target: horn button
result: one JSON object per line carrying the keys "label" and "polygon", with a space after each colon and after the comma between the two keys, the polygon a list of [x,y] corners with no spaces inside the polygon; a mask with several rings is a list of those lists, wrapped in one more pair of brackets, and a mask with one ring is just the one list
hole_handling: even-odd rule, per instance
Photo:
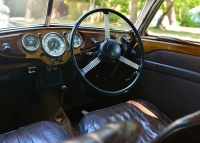
{"label": "horn button", "polygon": [[100,54],[100,58],[103,60],[107,61],[108,62],[113,62],[118,60],[121,54],[121,49],[119,44],[114,40],[110,39],[106,39],[100,46],[99,50]]}

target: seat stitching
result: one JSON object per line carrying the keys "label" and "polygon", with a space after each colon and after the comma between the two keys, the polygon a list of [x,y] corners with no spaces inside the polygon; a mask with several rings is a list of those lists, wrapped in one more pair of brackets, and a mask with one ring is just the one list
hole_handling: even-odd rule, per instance
{"label": "seat stitching", "polygon": [[5,136],[7,134],[3,135],[3,137],[6,143],[7,143]]}
{"label": "seat stitching", "polygon": [[[131,121],[131,117],[129,118],[128,116],[124,115],[124,117],[128,119],[130,121]],[[126,108],[125,107],[126,111],[130,111]],[[120,105],[124,106],[124,104],[119,105],[122,106]],[[121,108],[121,107],[120,106],[120,108]]]}
{"label": "seat stitching", "polygon": [[[28,129],[28,125],[25,130],[25,132],[31,141],[34,143],[30,135]],[[23,127],[22,129],[24,129]]]}
{"label": "seat stitching", "polygon": [[[101,110],[101,114],[104,116],[102,117],[107,116],[109,115],[104,112],[106,110]],[[98,118],[99,121],[104,124],[104,126],[109,123],[106,121],[107,122],[103,122],[102,118]],[[111,121],[110,118],[109,119],[108,117],[109,121]]]}
{"label": "seat stitching", "polygon": [[[50,128],[51,126],[51,128],[54,132],[59,138],[62,142],[62,138],[58,135],[60,134],[57,134],[53,127],[49,124],[46,122],[42,122],[48,125]],[[66,134],[69,138],[71,138],[68,133],[64,130],[65,129],[61,127],[62,129]],[[56,122],[56,124],[57,124],[57,123]],[[60,126],[60,125],[59,124],[59,126]]]}
{"label": "seat stitching", "polygon": [[[154,110],[158,111],[159,112],[160,112],[157,107],[150,103],[151,102],[144,101],[143,100],[143,102],[139,100],[138,102],[137,100],[135,101],[141,104],[147,108],[152,112],[158,116],[159,118],[158,118],[161,122],[159,123],[164,124],[163,127],[165,124],[165,128],[168,124],[165,122],[167,118],[170,120],[168,121],[171,121],[168,117],[162,113],[163,114],[160,114],[164,116],[164,120],[163,118],[161,118],[162,117],[150,109],[148,108],[151,108],[147,105],[145,105],[148,104],[154,108]],[[145,104],[144,102],[145,102],[147,103]],[[155,119],[154,120],[157,122]],[[159,129],[160,129],[160,128],[159,127]]]}
{"label": "seat stitching", "polygon": [[[134,105],[134,107],[139,109],[140,110],[136,110],[141,116],[141,118],[145,119],[144,121],[146,121],[146,120],[147,119],[142,116],[143,110],[142,112],[138,107],[133,104],[128,104],[130,105]],[[159,129],[155,129],[150,123],[149,125],[153,128],[151,129],[158,133],[160,130]],[[158,122],[155,117],[154,119],[153,117],[148,115],[151,119],[153,119],[157,124]],[[149,107],[146,107],[145,105],[145,107],[149,109]],[[148,114],[144,114],[146,115]],[[160,121],[162,121],[161,119]],[[143,104],[142,103],[142,105],[143,105]],[[153,111],[153,113],[154,113],[154,112]],[[160,119],[160,118],[159,117],[159,119]],[[157,127],[158,127],[158,126],[157,125]]]}
{"label": "seat stitching", "polygon": [[[160,131],[156,129],[150,124],[149,125],[153,128],[151,129],[158,133]],[[144,113],[139,111],[141,110],[137,110],[138,114],[140,114],[143,119],[145,119],[147,119],[143,117],[141,113]],[[151,119],[152,119],[158,123],[157,120],[156,121],[154,117],[153,119],[150,115]],[[139,109],[136,105],[135,108],[138,108]],[[151,137],[148,133],[147,134]],[[146,121],[147,120],[145,120],[145,121]]]}
{"label": "seat stitching", "polygon": [[[153,113],[157,115],[162,122],[167,126],[168,124],[165,122],[163,121],[166,121],[167,117],[169,120],[170,121],[171,121],[168,117],[162,113],[162,114],[165,118],[165,120],[162,118],[160,118],[162,117],[150,109]],[[154,107],[154,109],[158,111],[158,108],[156,107],[152,104],[148,102],[147,103]],[[138,102],[141,104],[148,108],[150,108],[143,103],[143,102]]]}
{"label": "seat stitching", "polygon": [[[122,116],[126,119],[124,120],[128,119],[129,120],[132,118],[129,119],[126,115]],[[126,110],[127,112],[127,108],[125,108]],[[121,106],[120,104],[120,108],[121,109]],[[119,110],[118,107],[117,110]],[[120,110],[120,112],[122,111]]]}
{"label": "seat stitching", "polygon": [[[137,110],[133,109],[136,111],[134,116],[134,113],[133,115],[131,108],[127,108],[127,105],[126,107],[125,105],[124,103],[123,106],[125,106],[125,108],[129,109],[128,110],[130,115],[131,114],[134,118],[134,120],[138,122],[141,126],[143,131],[147,133],[148,134],[144,128],[143,125],[139,119],[138,114],[140,115],[142,114],[139,114]],[[145,141],[145,139],[140,133],[140,137]],[[135,108],[135,107],[136,106],[132,107]]]}
{"label": "seat stitching", "polygon": [[87,115],[85,116],[86,118],[90,123],[90,125],[92,125],[95,131],[95,129],[96,129],[94,125],[90,119],[89,119]]}
{"label": "seat stitching", "polygon": [[84,132],[81,125],[79,123],[79,129],[80,129],[79,133],[82,132],[80,133],[84,133]]}
{"label": "seat stitching", "polygon": [[[105,115],[107,114],[103,111],[105,110],[104,109],[108,109],[110,108],[105,108],[103,109],[92,112],[94,113],[91,115],[90,116],[90,117],[95,115],[93,115],[95,113],[96,113],[100,112],[98,113]],[[87,120],[91,123],[89,124],[92,125],[94,129],[97,129],[92,122],[92,120],[90,120],[90,118],[86,115]],[[97,118],[97,120],[102,123],[101,125],[106,124],[109,122],[102,122],[104,121],[100,119],[102,118]],[[108,116],[109,115],[107,115],[107,116]],[[109,120],[110,122],[110,119]]]}
{"label": "seat stitching", "polygon": [[[148,104],[153,107],[153,108],[158,111],[159,109],[155,105],[151,104],[150,102],[144,101],[142,102],[142,101],[139,102],[140,104],[144,105],[145,107],[149,108],[149,106],[146,105]],[[163,116],[164,116],[165,118],[168,118],[171,121],[166,115],[162,113]],[[146,104],[143,103],[146,102]],[[154,113],[154,111],[151,110]],[[157,115],[157,114],[155,113]],[[158,115],[160,117],[160,116]],[[137,101],[138,102],[138,101]]]}
{"label": "seat stitching", "polygon": [[18,138],[16,133],[14,132],[13,132],[15,136],[19,143],[20,143],[19,138]]}
{"label": "seat stitching", "polygon": [[[50,125],[46,122],[42,122],[45,124],[50,127],[60,140],[61,142],[62,140],[62,139],[56,132],[51,125]],[[65,131],[63,128],[62,129]],[[68,135],[66,132],[65,133]]]}
{"label": "seat stitching", "polygon": [[48,143],[50,143],[45,136],[41,130],[34,124],[31,124],[36,127],[34,128],[38,128],[37,129],[46,140]]}
{"label": "seat stitching", "polygon": [[[136,115],[134,116],[130,110],[132,109],[128,108],[129,111],[132,116],[136,118],[135,119],[142,127],[142,129],[145,133],[146,131],[146,134],[150,137],[151,137],[146,130],[145,131],[142,123],[141,123],[139,119],[138,114],[142,116],[139,112],[138,110],[134,110],[136,111]],[[124,103],[123,106],[125,106],[126,107]],[[135,106],[134,107],[135,109]],[[138,117],[135,117],[136,116]],[[144,117],[144,119],[145,119],[145,118]]]}
{"label": "seat stitching", "polygon": [[[123,107],[124,105],[126,109],[128,110],[129,114],[131,114],[139,124],[143,127],[141,122],[136,119],[138,117],[135,117],[132,113],[131,111],[130,113],[130,108],[127,108],[127,106],[125,106],[125,104],[122,104]],[[144,139],[141,135],[140,133],[140,137],[144,140]],[[145,131],[143,128],[141,129]],[[137,115],[136,114],[136,116],[137,116]]]}
{"label": "seat stitching", "polygon": [[[157,121],[157,120],[154,119],[153,117],[153,120],[156,121],[158,123],[157,125],[157,129],[154,128],[151,129],[157,132],[157,135],[161,129],[162,129],[168,125],[166,122],[164,122],[164,120],[161,118],[161,116],[158,115],[159,119],[160,122]],[[144,102],[141,102],[142,105],[144,105],[145,107],[147,107],[147,108],[152,108],[146,105],[146,104],[148,104],[154,108],[157,112],[160,112],[157,107],[150,103],[145,101]],[[160,128],[160,126],[159,125],[162,125],[162,128]],[[146,104],[144,102],[146,102]],[[164,124],[163,126],[162,124]],[[154,113],[153,111],[151,110]],[[156,113],[155,114],[157,115]],[[163,115],[163,114],[160,114]],[[163,116],[166,117],[166,116]],[[152,126],[152,125],[150,124]],[[137,101],[138,102],[138,101]],[[162,113],[162,112],[161,113]],[[166,118],[165,118],[166,119]],[[160,124],[159,123],[160,123]]]}
{"label": "seat stitching", "polygon": [[[103,109],[108,109],[109,111],[110,108],[109,106],[109,108],[105,108],[100,110],[98,110],[92,113],[96,113],[95,114],[99,112],[99,113],[104,115],[105,116],[106,115],[107,116],[109,115],[104,112],[105,110]],[[105,125],[109,123],[110,122],[103,122],[103,120],[100,120],[103,118],[97,118],[99,122],[100,122]],[[109,119],[108,117],[109,121],[111,121],[110,118]],[[93,125],[94,126],[92,123],[93,122],[89,122]],[[91,120],[87,117],[90,121],[91,121]],[[95,127],[93,128],[97,129]],[[93,114],[93,116],[94,116],[94,115]]]}
{"label": "seat stitching", "polygon": [[[105,116],[106,114],[110,122],[112,122],[111,118],[110,117],[107,113],[107,111],[106,113],[104,109],[103,114],[104,112]],[[114,116],[119,120],[121,119],[117,116]],[[108,110],[111,111],[113,113],[116,113],[112,110]],[[116,114],[112,114],[114,115]],[[117,107],[117,109],[118,109],[118,108]],[[109,123],[109,122],[108,121],[108,123]]]}

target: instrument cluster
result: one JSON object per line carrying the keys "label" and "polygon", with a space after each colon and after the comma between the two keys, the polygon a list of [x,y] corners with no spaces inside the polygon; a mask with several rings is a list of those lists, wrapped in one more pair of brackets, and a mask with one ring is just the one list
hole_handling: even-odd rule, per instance
{"label": "instrument cluster", "polygon": [[[66,46],[67,46],[66,42],[67,40],[68,44],[70,43],[71,33],[67,34],[64,36],[58,33],[54,32],[50,32],[45,35],[44,36],[42,39],[42,48],[45,53],[46,54],[51,57],[58,57],[62,55],[66,50],[67,49]],[[30,52],[37,51],[40,46],[40,41],[39,37],[33,34],[26,34],[22,39],[22,44],[25,50]],[[74,48],[77,48],[81,46],[82,42],[82,37],[77,33],[75,33],[74,38]],[[67,37],[66,39],[65,41],[65,37]]]}

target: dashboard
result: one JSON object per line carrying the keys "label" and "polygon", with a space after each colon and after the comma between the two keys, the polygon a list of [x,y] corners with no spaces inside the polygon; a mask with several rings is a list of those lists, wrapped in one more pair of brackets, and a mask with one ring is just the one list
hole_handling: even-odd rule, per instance
{"label": "dashboard", "polygon": [[[31,72],[36,67],[38,71],[46,71],[41,73],[41,78],[49,74],[51,72],[45,72],[50,70],[54,76],[51,75],[51,77],[57,77],[58,73],[53,73],[60,71],[54,69],[59,69],[59,65],[63,65],[70,60],[69,43],[72,27],[33,27],[35,28],[13,29],[9,29],[9,31],[1,31],[0,34],[0,81],[10,79],[18,79],[23,77],[27,74],[27,69]],[[82,58],[82,54],[95,50],[96,46],[91,42],[92,37],[93,38],[100,42],[105,39],[105,34],[104,29],[84,28],[78,28],[75,35],[74,40],[74,52],[77,56],[77,58]],[[179,45],[175,44],[170,44],[170,50],[173,51],[192,55],[199,56],[199,48],[198,46],[182,44],[180,43]],[[153,40],[143,38],[142,42],[145,48],[145,52],[149,52],[157,50],[169,50],[169,42],[163,42],[159,43]],[[130,37],[132,43],[137,42],[134,36],[134,33],[129,31],[123,31],[111,30],[110,35],[111,39],[115,39],[121,46],[124,43],[120,40],[123,36]],[[44,69],[39,69],[40,65],[46,68]],[[22,71],[25,69],[25,72]]]}
{"label": "dashboard", "polygon": [[[5,62],[0,61],[0,70],[5,69],[19,68],[26,66],[36,66],[41,64],[48,65],[60,65],[66,63],[69,59],[70,55],[69,50],[69,44],[71,33],[72,27],[38,27],[36,28],[20,29],[14,30],[4,31],[0,33],[0,44],[2,48],[0,48],[0,58],[5,57],[9,62],[3,61]],[[86,52],[91,50],[95,48],[95,45],[91,41],[92,38],[94,38],[98,41],[103,41],[105,36],[103,29],[79,28],[76,33],[74,37],[74,54],[81,54],[82,52]],[[128,37],[132,37],[132,40],[134,35],[132,32],[124,31],[111,31],[111,38],[116,40],[120,45],[121,43],[120,38],[125,35]]]}

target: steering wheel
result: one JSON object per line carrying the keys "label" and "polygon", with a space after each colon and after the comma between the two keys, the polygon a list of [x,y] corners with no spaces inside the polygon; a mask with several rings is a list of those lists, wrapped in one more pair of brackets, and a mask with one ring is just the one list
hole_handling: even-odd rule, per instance
{"label": "steering wheel", "polygon": [[[104,94],[112,96],[119,95],[124,93],[130,90],[130,88],[134,85],[141,75],[142,69],[143,69],[144,57],[144,51],[142,42],[139,34],[135,27],[130,20],[120,13],[114,10],[105,8],[98,8],[87,12],[80,17],[75,24],[72,30],[70,38],[70,52],[71,58],[74,64],[77,71],[83,78],[85,82],[89,84],[92,88],[101,93]],[[95,59],[94,59],[87,65],[84,68],[80,69],[77,63],[74,52],[74,36],[77,29],[83,20],[90,15],[97,12],[102,12],[104,13],[105,33],[105,38],[103,42],[99,44],[99,49],[97,52],[98,54]],[[127,86],[125,88],[113,91],[105,90],[100,88],[96,86],[87,79],[85,75],[102,61],[108,62],[108,63],[120,61],[125,64],[135,69],[137,71],[133,73],[135,74],[135,76],[134,80]],[[139,44],[140,56],[139,61],[140,59],[140,64],[136,64],[136,63],[128,59],[121,54],[122,50],[120,49],[122,48],[118,42],[113,39],[110,38],[109,21],[109,13],[113,13],[117,15],[123,19],[124,21],[128,23],[135,35]]]}

